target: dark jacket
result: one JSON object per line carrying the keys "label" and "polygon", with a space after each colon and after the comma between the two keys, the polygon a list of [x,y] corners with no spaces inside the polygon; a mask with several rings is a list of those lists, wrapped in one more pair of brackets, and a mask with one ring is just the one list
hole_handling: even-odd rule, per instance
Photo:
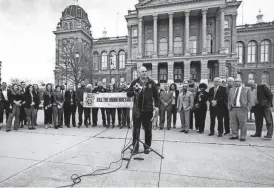
{"label": "dark jacket", "polygon": [[136,108],[138,109],[142,112],[148,111],[151,112],[153,111],[154,104],[155,102],[155,107],[158,107],[158,109],[160,104],[159,100],[159,97],[157,89],[157,86],[155,82],[149,78],[148,77],[148,81],[145,86],[139,94],[136,94],[134,85],[137,83],[141,84],[140,78],[138,78],[132,82],[129,89],[128,88],[127,95],[129,97],[134,97],[134,107],[132,108]]}
{"label": "dark jacket", "polygon": [[64,97],[62,92],[58,93],[59,92],[54,92],[54,106],[56,106],[62,104],[63,104],[64,101]]}
{"label": "dark jacket", "polygon": [[44,101],[43,105],[44,109],[45,107],[53,104],[54,100],[53,93],[50,94],[52,95],[48,95],[47,92],[44,92],[43,97]]}
{"label": "dark jacket", "polygon": [[206,110],[207,108],[208,95],[209,95],[207,91],[203,91],[203,92],[200,91],[196,93],[194,100],[194,104],[195,106],[197,105],[199,106],[194,108],[196,109],[202,109]]}
{"label": "dark jacket", "polygon": [[261,85],[257,85],[257,101],[258,101],[257,105],[264,107],[273,107],[273,95],[270,89],[264,84],[259,84]]}
{"label": "dark jacket", "polygon": [[41,94],[38,90],[38,92],[33,91],[33,94],[37,100],[37,102],[36,102],[34,107],[35,109],[39,109],[39,107],[41,103]]}
{"label": "dark jacket", "polygon": [[83,95],[86,90],[86,89],[85,85],[83,88],[82,86],[76,90],[76,99],[78,104],[80,104],[80,102],[83,102]]}
{"label": "dark jacket", "polygon": [[65,92],[65,98],[64,105],[69,105],[76,106],[76,92],[74,91],[72,91],[72,96],[70,90],[69,90]]}
{"label": "dark jacket", "polygon": [[210,108],[212,108],[213,107],[211,102],[212,100],[216,100],[217,101],[217,105],[214,107],[221,107],[219,108],[223,109],[227,103],[227,99],[228,99],[227,95],[226,88],[222,86],[219,86],[219,87],[214,97],[214,87],[210,88],[209,91],[209,95],[208,99],[210,103]]}
{"label": "dark jacket", "polygon": [[33,95],[33,97],[30,97],[32,96],[28,93],[25,93],[23,97],[24,103],[25,101],[24,108],[31,108],[32,101],[34,103],[33,107],[36,108],[37,108],[37,105],[39,108],[39,98],[37,94],[36,93],[32,93]]}
{"label": "dark jacket", "polygon": [[0,89],[0,109],[4,108],[4,105],[6,101],[2,92],[2,89]]}

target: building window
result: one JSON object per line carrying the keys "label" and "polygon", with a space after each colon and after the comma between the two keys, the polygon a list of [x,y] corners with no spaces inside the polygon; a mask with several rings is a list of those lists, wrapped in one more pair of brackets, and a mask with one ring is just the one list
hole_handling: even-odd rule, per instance
{"label": "building window", "polygon": [[269,62],[269,50],[270,42],[267,40],[263,40],[261,44],[261,62]]}
{"label": "building window", "polygon": [[255,41],[252,41],[248,43],[248,63],[255,63],[256,61],[256,56],[257,46]]}
{"label": "building window", "polygon": [[110,52],[110,69],[113,69],[111,70],[116,69],[116,62],[117,56],[116,58],[116,53],[117,52],[114,51]]}
{"label": "building window", "polygon": [[137,79],[138,75],[137,70],[135,68],[132,72],[132,78],[133,80]]}
{"label": "building window", "polygon": [[137,37],[137,29],[133,29],[132,31],[132,35],[133,37]]}
{"label": "building window", "polygon": [[212,73],[211,75],[212,71],[212,68],[207,67],[209,68],[207,68],[208,74],[208,80],[212,80]]}
{"label": "building window", "polygon": [[145,56],[150,57],[152,56],[153,50],[153,41],[150,39],[148,39],[145,44]]}
{"label": "building window", "polygon": [[137,46],[134,46],[132,49],[132,59],[135,60],[136,60],[137,56]]}
{"label": "building window", "polygon": [[119,54],[119,69],[125,69],[125,51],[120,51]]}
{"label": "building window", "polygon": [[112,77],[111,80],[110,84],[111,82],[111,84],[115,84],[116,81],[114,77]]}
{"label": "building window", "polygon": [[255,82],[255,74],[253,73],[249,73],[248,76],[248,80],[254,80]]}
{"label": "building window", "polygon": [[207,34],[206,40],[207,44],[206,42],[207,46],[207,52],[210,54],[212,54],[212,43],[213,45],[212,39],[212,35],[211,34]]}
{"label": "building window", "polygon": [[270,84],[270,76],[269,72],[265,72],[267,71],[263,72],[261,80],[262,84],[266,84],[268,87]]}
{"label": "building window", "polygon": [[189,49],[191,54],[196,54],[197,52],[197,37],[195,36],[191,36],[190,38]]}
{"label": "building window", "polygon": [[225,73],[227,79],[230,75],[230,71],[229,67],[226,66],[225,69]]}
{"label": "building window", "polygon": [[243,63],[244,51],[244,44],[241,42],[237,42],[236,50],[237,52],[237,56],[239,60],[238,61],[239,63]]}
{"label": "building window", "polygon": [[120,83],[124,83],[125,81],[124,77],[120,77]]}
{"label": "building window", "polygon": [[227,20],[225,20],[224,25],[225,30],[227,28],[229,28],[229,21]]}
{"label": "building window", "polygon": [[162,65],[162,66],[159,67],[159,82],[162,83],[166,83],[167,81],[167,67]]}
{"label": "building window", "polygon": [[100,57],[98,52],[94,52],[93,55],[93,68],[94,70],[98,70],[99,68],[99,63]]}
{"label": "building window", "polygon": [[177,37],[175,38],[174,39],[174,54],[183,54],[182,43],[182,38],[181,37]]}
{"label": "building window", "polygon": [[192,80],[197,80],[198,76],[198,74],[197,67],[191,67],[191,70],[190,71]]}
{"label": "building window", "polygon": [[105,84],[106,84],[107,80],[106,78],[102,78],[102,83]]}
{"label": "building window", "polygon": [[106,70],[107,68],[107,52],[102,52],[101,55],[101,68],[102,70]]}
{"label": "building window", "polygon": [[230,42],[229,41],[225,41],[224,45],[225,47],[225,53],[228,54],[230,53]]}
{"label": "building window", "polygon": [[182,82],[182,68],[180,67],[175,67],[174,70],[174,81],[177,82]]}
{"label": "building window", "polygon": [[161,40],[160,38],[159,51],[159,55],[165,56],[166,54],[167,56],[167,47],[168,49],[167,39],[166,38],[162,38]]}

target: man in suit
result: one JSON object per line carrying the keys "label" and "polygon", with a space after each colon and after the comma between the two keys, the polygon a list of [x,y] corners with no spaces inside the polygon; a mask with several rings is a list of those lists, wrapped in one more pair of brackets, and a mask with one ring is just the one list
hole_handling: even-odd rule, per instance
{"label": "man in suit", "polygon": [[177,109],[180,114],[181,122],[182,126],[182,130],[179,132],[183,132],[187,134],[189,132],[190,118],[190,111],[193,107],[194,101],[194,97],[192,92],[188,91],[188,84],[186,81],[183,85],[183,88],[179,94],[177,104]]}
{"label": "man in suit", "polygon": [[167,111],[167,130],[170,130],[171,126],[171,114],[172,108],[173,92],[169,91],[169,86],[167,83],[164,88],[164,92],[163,90],[160,95],[160,100],[161,104],[160,107],[161,111],[160,118],[160,130],[162,130],[164,126],[165,120],[165,115]]}
{"label": "man in suit", "polygon": [[[99,93],[106,93],[107,91],[106,84],[104,83],[103,85],[102,82],[101,83],[99,80],[98,85],[96,92]],[[105,108],[101,108],[101,112],[102,118],[103,127],[106,127],[106,110]],[[96,127],[97,125],[97,120],[95,125]]]}
{"label": "man in suit", "polygon": [[76,89],[76,98],[78,109],[78,117],[79,121],[78,124],[78,128],[80,128],[82,126],[83,118],[82,119],[84,109],[83,104],[83,97],[85,90],[86,92],[85,81],[81,81],[81,85],[80,87]]}
{"label": "man in suit", "polygon": [[[197,92],[198,92],[198,88],[195,84],[194,80],[189,80],[188,83],[189,84],[188,91],[192,92],[193,96],[194,97],[195,97]],[[193,130],[193,119],[194,113],[192,109],[190,111],[190,122],[189,126],[190,130]],[[198,127],[196,127],[195,128],[198,132]]]}
{"label": "man in suit", "polygon": [[242,82],[241,78],[236,78],[234,82],[235,87],[231,89],[229,94],[228,101],[228,108],[230,112],[230,120],[232,132],[232,137],[229,139],[233,140],[238,139],[238,131],[240,128],[240,141],[245,141],[247,132],[247,126],[246,128],[247,118],[247,114],[249,109],[251,105],[251,96],[250,89],[243,86],[242,87]]}
{"label": "man in suit", "polygon": [[272,100],[273,102],[273,95],[269,88],[264,84],[261,84],[256,86],[255,82],[250,81],[249,84],[252,88],[255,88],[256,92],[255,91],[256,95],[253,96],[253,110],[255,115],[255,119],[256,131],[254,135],[251,135],[251,137],[261,137],[261,135],[263,124],[263,118],[265,118],[267,130],[267,135],[264,136],[265,139],[272,139],[273,131],[273,119],[271,109],[272,106],[273,108]]}
{"label": "man in suit", "polygon": [[0,111],[0,124],[3,124],[4,110],[5,112],[6,118],[6,122],[7,122],[10,110],[10,104],[8,98],[8,97],[10,90],[7,89],[7,85],[6,82],[3,82],[1,86],[2,91],[3,95],[2,104]]}
{"label": "man in suit", "polygon": [[[229,114],[228,105],[225,106],[224,121],[224,125],[225,131],[224,135],[230,134],[230,119]],[[234,84],[234,78],[230,77],[228,79],[227,77],[227,82],[226,91],[227,97],[230,95],[229,94],[230,90],[233,88]],[[228,99],[228,98],[227,98],[226,101],[227,103]]]}
{"label": "man in suit", "polygon": [[225,87],[221,86],[221,79],[217,77],[215,78],[214,79],[214,87],[210,88],[209,92],[210,112],[210,132],[208,136],[213,136],[215,131],[215,120],[217,116],[218,124],[218,137],[222,137],[223,131],[223,123],[226,105],[227,94],[226,91]]}
{"label": "man in suit", "polygon": [[70,118],[72,115],[72,123],[73,127],[76,127],[75,117],[76,109],[76,92],[74,90],[74,85],[70,83],[69,90],[66,91],[65,94],[64,108],[66,108],[65,114],[64,114],[65,124],[69,129],[70,127]]}
{"label": "man in suit", "polygon": [[[23,128],[24,125],[27,125],[26,115],[25,112],[24,105],[21,105],[20,110],[20,128]],[[26,84],[23,80],[21,83],[22,90],[22,94],[26,93],[25,92]]]}

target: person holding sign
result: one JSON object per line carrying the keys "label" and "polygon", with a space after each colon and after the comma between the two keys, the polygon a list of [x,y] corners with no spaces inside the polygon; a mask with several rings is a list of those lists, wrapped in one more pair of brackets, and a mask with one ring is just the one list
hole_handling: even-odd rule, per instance
{"label": "person holding sign", "polygon": [[[135,80],[131,83],[130,87],[127,92],[127,97],[134,97],[133,114],[133,146],[137,145],[132,152],[137,154],[139,150],[139,142],[141,124],[143,125],[145,132],[145,144],[150,147],[152,139],[152,125],[151,121],[153,117],[153,110],[159,110],[159,98],[156,83],[151,79],[147,75],[147,71],[146,67],[140,67],[139,72],[140,76]],[[149,155],[149,148],[144,145],[144,153]]]}

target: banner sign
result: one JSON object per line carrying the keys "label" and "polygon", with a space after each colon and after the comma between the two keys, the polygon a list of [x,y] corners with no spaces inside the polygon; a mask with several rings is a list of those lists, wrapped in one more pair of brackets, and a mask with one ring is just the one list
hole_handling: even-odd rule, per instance
{"label": "banner sign", "polygon": [[87,108],[133,108],[133,98],[128,98],[126,94],[126,92],[122,93],[84,93],[83,100],[83,106]]}

